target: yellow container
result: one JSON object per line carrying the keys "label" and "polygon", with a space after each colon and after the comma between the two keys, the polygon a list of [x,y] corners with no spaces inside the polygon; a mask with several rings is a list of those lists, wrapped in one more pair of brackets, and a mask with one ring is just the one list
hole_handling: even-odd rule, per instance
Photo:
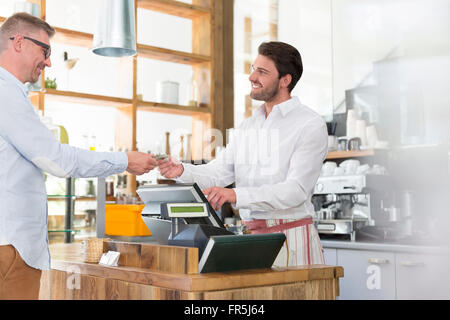
{"label": "yellow container", "polygon": [[105,234],[113,236],[151,236],[152,234],[145,224],[141,216],[144,205],[121,205],[105,204]]}

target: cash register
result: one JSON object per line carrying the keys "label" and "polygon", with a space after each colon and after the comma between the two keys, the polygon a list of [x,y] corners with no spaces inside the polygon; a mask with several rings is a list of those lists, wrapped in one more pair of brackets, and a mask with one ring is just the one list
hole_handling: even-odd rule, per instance
{"label": "cash register", "polygon": [[186,247],[197,247],[199,251],[199,272],[206,272],[230,271],[239,269],[270,268],[274,261],[285,240],[285,235],[281,233],[277,234],[253,235],[236,235],[232,232],[227,230],[222,221],[208,201],[198,185],[193,184],[157,185],[142,186],[138,188],[137,193],[145,205],[141,215],[143,220],[158,243]]}

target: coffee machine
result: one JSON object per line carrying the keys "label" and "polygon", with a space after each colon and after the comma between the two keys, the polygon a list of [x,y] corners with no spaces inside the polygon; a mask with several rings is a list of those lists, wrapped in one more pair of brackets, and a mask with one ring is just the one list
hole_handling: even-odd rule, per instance
{"label": "coffee machine", "polygon": [[406,146],[394,148],[388,152],[386,159],[389,175],[367,175],[365,191],[370,193],[371,205],[371,214],[374,221],[374,226],[364,228],[359,230],[361,234],[378,240],[391,241],[414,244],[441,243],[440,238],[450,239],[447,231],[448,194],[450,194],[450,154],[448,145],[421,145],[419,146]]}
{"label": "coffee machine", "polygon": [[371,195],[365,190],[366,186],[366,175],[344,175],[342,176],[323,176],[319,178],[315,186],[314,193],[312,199],[315,209],[315,213],[314,222],[319,234],[349,236],[351,241],[355,241],[356,230],[368,226],[375,225],[371,215]]}

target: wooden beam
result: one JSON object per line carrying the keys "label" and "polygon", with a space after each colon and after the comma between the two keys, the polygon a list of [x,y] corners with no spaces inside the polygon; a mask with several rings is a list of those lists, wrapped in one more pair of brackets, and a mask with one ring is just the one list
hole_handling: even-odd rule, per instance
{"label": "wooden beam", "polygon": [[138,0],[138,8],[146,9],[180,17],[190,19],[194,19],[206,15],[210,14],[210,9],[207,7],[194,4],[190,4],[178,1],[170,0]]}
{"label": "wooden beam", "polygon": [[335,151],[329,152],[327,156],[327,160],[336,159],[342,159],[347,158],[360,157],[373,156],[375,153],[373,149],[367,149],[369,150],[353,151]]}
{"label": "wooden beam", "polygon": [[207,107],[194,107],[178,105],[159,103],[153,102],[141,101],[138,105],[138,111],[144,111],[162,113],[178,115],[189,116],[199,116],[210,113],[211,109]]}
{"label": "wooden beam", "polygon": [[226,130],[234,127],[234,47],[233,32],[234,10],[233,1],[223,0],[214,0],[213,32],[214,33],[213,50],[213,67],[214,97],[213,121],[212,126],[222,132],[224,145],[226,145]]}
{"label": "wooden beam", "polygon": [[63,28],[55,27],[54,28],[56,32],[52,40],[56,42],[76,46],[91,48],[93,44],[93,34],[77,31],[67,29]]}
{"label": "wooden beam", "polygon": [[132,103],[131,99],[104,96],[93,94],[80,93],[78,92],[64,91],[46,88],[44,92],[49,98],[61,101],[72,103],[78,103],[96,105],[117,107],[120,108],[129,107]]}
{"label": "wooden beam", "polygon": [[175,63],[191,65],[199,64],[211,61],[210,60],[210,57],[206,55],[191,53],[184,52],[168,49],[156,47],[148,45],[141,44],[137,44],[138,53],[140,57],[147,58]]}

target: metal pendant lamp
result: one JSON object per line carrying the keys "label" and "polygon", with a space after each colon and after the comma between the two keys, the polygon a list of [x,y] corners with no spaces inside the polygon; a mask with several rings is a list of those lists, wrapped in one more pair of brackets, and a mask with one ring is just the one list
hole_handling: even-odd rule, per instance
{"label": "metal pendant lamp", "polygon": [[112,57],[116,57],[133,56],[137,53],[136,46],[135,17],[135,11],[134,0],[101,0],[98,14],[97,25],[97,29],[94,35],[93,42],[93,52],[98,55]]}

